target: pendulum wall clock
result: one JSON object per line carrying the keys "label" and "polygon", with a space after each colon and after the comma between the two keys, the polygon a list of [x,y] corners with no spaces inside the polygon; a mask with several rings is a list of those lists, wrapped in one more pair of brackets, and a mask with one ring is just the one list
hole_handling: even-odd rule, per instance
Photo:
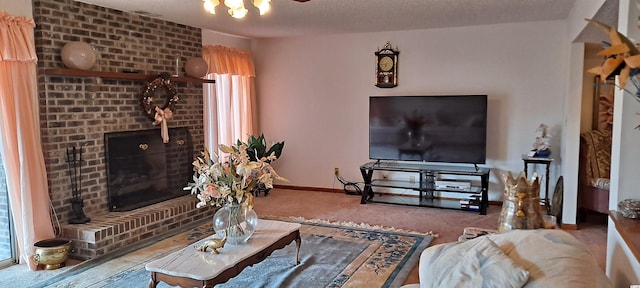
{"label": "pendulum wall clock", "polygon": [[375,73],[376,75],[375,86],[382,88],[392,88],[397,86],[398,60],[399,52],[391,47],[390,42],[387,42],[383,48],[375,52],[375,62],[376,66]]}

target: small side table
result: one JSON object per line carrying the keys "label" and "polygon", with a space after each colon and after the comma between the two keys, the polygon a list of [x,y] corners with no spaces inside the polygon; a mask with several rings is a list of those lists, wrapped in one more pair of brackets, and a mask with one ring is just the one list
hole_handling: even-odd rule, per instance
{"label": "small side table", "polygon": [[526,177],[528,177],[528,165],[531,164],[535,165],[538,164],[542,164],[546,166],[546,171],[545,186],[544,197],[541,201],[545,206],[548,215],[550,212],[550,203],[548,195],[549,191],[550,168],[550,164],[555,160],[553,158],[545,157],[538,157],[528,156],[527,154],[523,154],[522,159],[524,163],[524,172]]}

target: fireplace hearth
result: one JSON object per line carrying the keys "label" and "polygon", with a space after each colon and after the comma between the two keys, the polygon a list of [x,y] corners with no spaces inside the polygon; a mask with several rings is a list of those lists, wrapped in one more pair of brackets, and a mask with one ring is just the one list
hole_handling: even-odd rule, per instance
{"label": "fireplace hearth", "polygon": [[163,143],[159,129],[105,133],[105,156],[107,172],[109,211],[128,211],[188,194],[189,192],[182,189],[191,180],[193,155],[193,146],[191,137],[187,127],[169,128],[169,143]]}

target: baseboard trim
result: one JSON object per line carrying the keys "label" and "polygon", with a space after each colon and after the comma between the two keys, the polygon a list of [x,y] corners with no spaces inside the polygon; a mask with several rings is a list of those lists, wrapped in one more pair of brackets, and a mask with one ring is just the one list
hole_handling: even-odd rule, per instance
{"label": "baseboard trim", "polygon": [[572,224],[562,223],[560,226],[561,229],[564,230],[578,230],[577,224]]}
{"label": "baseboard trim", "polygon": [[299,190],[316,191],[321,192],[340,193],[345,193],[343,189],[326,188],[312,187],[300,186],[280,185],[274,185],[274,188],[284,189],[293,190]]}

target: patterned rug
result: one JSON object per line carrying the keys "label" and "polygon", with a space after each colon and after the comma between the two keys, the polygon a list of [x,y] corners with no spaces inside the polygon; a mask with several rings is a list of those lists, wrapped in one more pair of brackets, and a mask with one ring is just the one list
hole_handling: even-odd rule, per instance
{"label": "patterned rug", "polygon": [[[247,268],[239,275],[231,279],[226,283],[215,287],[342,287],[400,287],[411,270],[418,262],[420,254],[437,236],[432,233],[417,233],[390,228],[350,223],[332,223],[320,220],[307,220],[299,218],[275,219],[303,223],[301,230],[302,242],[300,253],[300,265],[294,265],[295,242],[282,249],[276,251],[262,262]],[[207,222],[197,227],[122,256],[82,269],[67,272],[31,287],[148,287],[150,274],[144,268],[145,263],[163,256],[212,234],[211,223]],[[170,287],[161,282],[157,287]]]}

